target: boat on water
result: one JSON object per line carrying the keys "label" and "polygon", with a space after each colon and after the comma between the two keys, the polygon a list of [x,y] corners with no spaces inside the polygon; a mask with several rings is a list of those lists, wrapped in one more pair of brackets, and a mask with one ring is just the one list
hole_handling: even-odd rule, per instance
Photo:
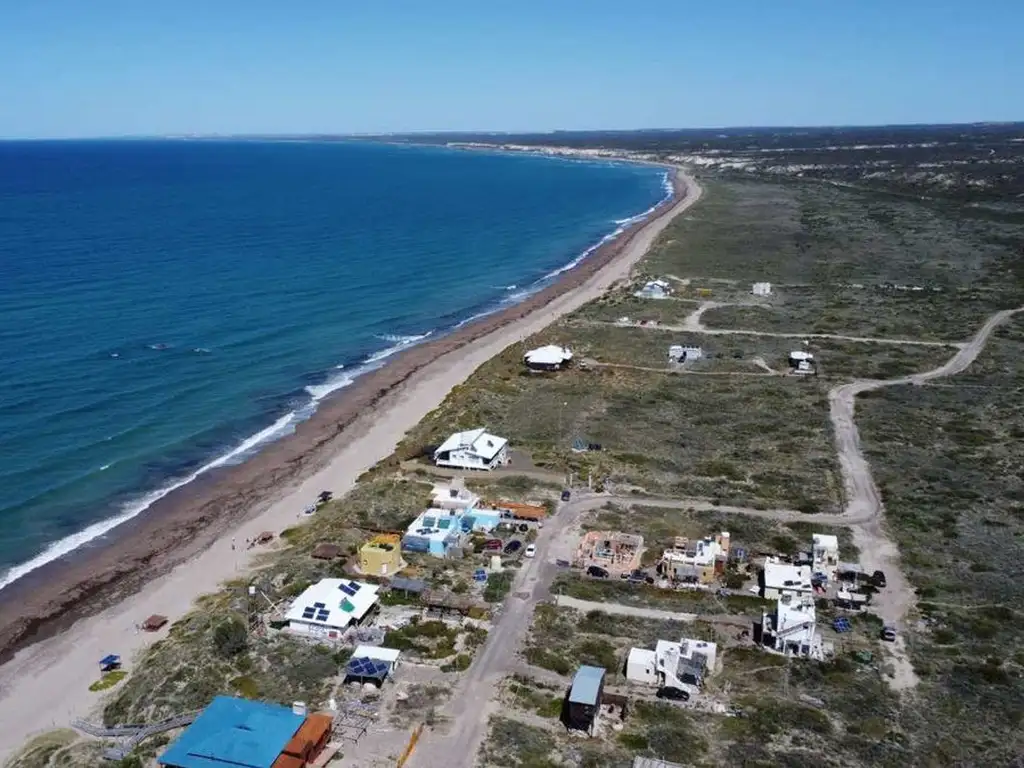
{"label": "boat on water", "polygon": [[169,349],[171,345],[164,343],[156,343],[148,345],[149,348],[154,350],[161,351]]}

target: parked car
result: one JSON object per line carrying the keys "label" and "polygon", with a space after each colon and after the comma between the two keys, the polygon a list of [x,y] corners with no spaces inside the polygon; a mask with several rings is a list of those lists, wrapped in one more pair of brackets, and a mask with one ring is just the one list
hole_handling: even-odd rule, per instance
{"label": "parked car", "polygon": [[536,553],[536,545],[532,544],[529,544],[524,551],[524,556],[528,558],[534,557]]}
{"label": "parked car", "polygon": [[870,582],[877,588],[885,588],[887,584],[887,580],[884,572],[880,570],[873,571]]}
{"label": "parked car", "polygon": [[881,631],[880,636],[883,641],[894,642],[897,634],[895,626],[886,625]]}
{"label": "parked car", "polygon": [[570,500],[571,496],[571,491],[568,489],[564,489],[561,494],[561,501],[566,502]]}
{"label": "parked car", "polygon": [[505,545],[504,550],[504,554],[512,554],[517,552],[521,549],[523,545],[522,541],[516,540],[511,540]]}
{"label": "parked car", "polygon": [[493,539],[489,539],[484,543],[483,548],[484,551],[501,551],[504,546],[504,542],[500,539],[495,538]]}
{"label": "parked car", "polygon": [[593,565],[587,568],[586,575],[595,578],[609,578],[609,573],[606,569]]}
{"label": "parked car", "polygon": [[690,697],[689,693],[686,690],[674,687],[663,687],[658,690],[657,694],[657,698],[679,701],[688,701]]}

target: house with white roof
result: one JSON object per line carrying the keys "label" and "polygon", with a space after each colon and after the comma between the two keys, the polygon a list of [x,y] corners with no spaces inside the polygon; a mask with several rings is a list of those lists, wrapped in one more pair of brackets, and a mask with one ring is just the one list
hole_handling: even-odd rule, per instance
{"label": "house with white roof", "polygon": [[787,593],[777,598],[775,612],[762,614],[762,645],[787,655],[817,659],[824,657],[823,639],[816,625],[816,614],[813,596]]}
{"label": "house with white roof", "polygon": [[719,571],[724,569],[729,554],[730,544],[730,534],[726,530],[715,536],[693,541],[678,536],[672,549],[665,549],[659,568],[662,574],[667,578],[679,581],[707,584],[713,581]]}
{"label": "house with white roof", "polygon": [[445,483],[436,483],[431,490],[431,506],[436,509],[455,510],[467,510],[476,507],[480,502],[479,496],[466,488],[464,478],[456,477]]}
{"label": "house with white roof", "polygon": [[678,642],[658,640],[655,649],[632,648],[627,658],[626,677],[630,681],[644,684],[678,688],[702,686],[705,678],[714,673],[718,647],[712,642],[684,638]]}
{"label": "house with white roof", "polygon": [[703,350],[700,346],[686,345],[670,345],[668,355],[670,362],[681,363],[697,360],[703,358]]}
{"label": "house with white roof", "polygon": [[657,299],[663,299],[669,297],[672,293],[671,285],[667,281],[660,279],[656,279],[651,281],[646,282],[644,286],[638,291],[634,295],[640,298]]}
{"label": "house with white roof", "polygon": [[345,579],[330,578],[324,579],[309,587],[294,600],[285,616],[288,631],[298,635],[327,640],[338,639],[349,625],[364,623],[374,613],[379,600],[377,585]]}
{"label": "house with white roof", "polygon": [[812,570],[814,574],[824,574],[829,581],[834,581],[839,564],[839,546],[837,536],[833,535],[814,533],[812,537]]}
{"label": "house with white roof", "polygon": [[751,294],[758,296],[770,296],[772,291],[770,282],[756,282],[752,284]]}
{"label": "house with white roof", "polygon": [[528,351],[524,356],[524,362],[530,370],[539,371],[554,371],[559,370],[571,364],[574,355],[569,349],[556,345],[547,345]]}
{"label": "house with white roof", "polygon": [[450,467],[462,469],[476,469],[489,470],[508,463],[508,439],[487,433],[485,427],[454,433],[448,438],[434,451],[433,458],[436,465],[440,467]]}
{"label": "house with white roof", "polygon": [[763,598],[770,600],[775,600],[784,594],[803,595],[812,595],[813,591],[811,567],[807,565],[796,565],[786,562],[774,557],[768,557],[765,562],[763,575],[764,579]]}

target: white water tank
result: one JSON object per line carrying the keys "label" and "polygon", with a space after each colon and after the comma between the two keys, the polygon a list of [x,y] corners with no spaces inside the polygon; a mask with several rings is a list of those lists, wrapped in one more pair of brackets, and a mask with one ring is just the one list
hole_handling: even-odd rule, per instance
{"label": "white water tank", "polygon": [[307,713],[307,707],[305,702],[297,701],[292,704],[292,712],[296,715],[305,717]]}
{"label": "white water tank", "polygon": [[491,561],[490,568],[491,572],[502,572],[502,559],[500,555],[491,555]]}

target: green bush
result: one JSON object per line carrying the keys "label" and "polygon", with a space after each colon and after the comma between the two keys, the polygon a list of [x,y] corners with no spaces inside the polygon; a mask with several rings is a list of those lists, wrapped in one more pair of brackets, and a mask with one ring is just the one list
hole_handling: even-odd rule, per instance
{"label": "green bush", "polygon": [[235,656],[246,650],[248,642],[248,633],[245,624],[237,618],[231,618],[218,625],[214,631],[213,637],[214,647],[219,656],[226,658]]}

